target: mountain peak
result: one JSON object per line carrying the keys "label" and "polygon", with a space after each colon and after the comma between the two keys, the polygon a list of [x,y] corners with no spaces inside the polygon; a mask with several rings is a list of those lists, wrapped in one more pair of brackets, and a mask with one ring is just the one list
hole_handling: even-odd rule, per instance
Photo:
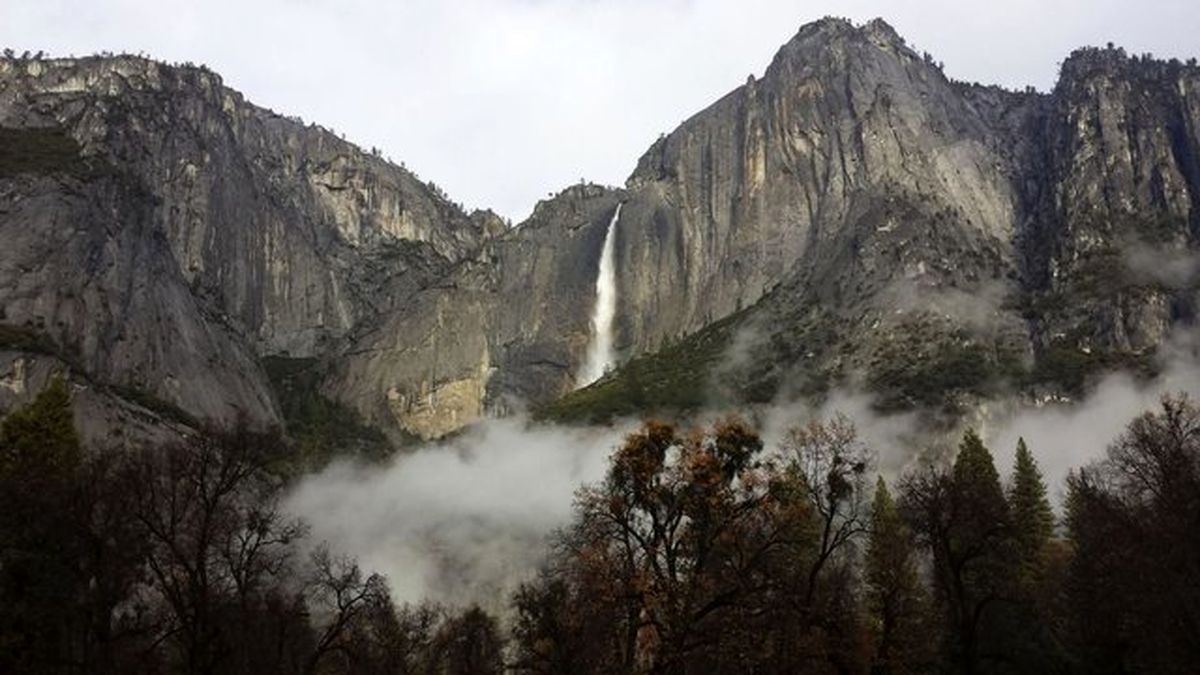
{"label": "mountain peak", "polygon": [[863,25],[862,31],[868,35],[873,37],[903,46],[907,44],[903,37],[886,21],[880,17],[876,17]]}
{"label": "mountain peak", "polygon": [[875,18],[862,24],[856,24],[849,19],[838,17],[826,17],[803,25],[790,42],[810,42],[827,43],[831,41],[850,39],[866,39],[881,45],[905,46],[906,42],[890,24],[881,18]]}
{"label": "mountain peak", "polygon": [[[322,360],[324,390],[372,424],[422,435],[446,433],[486,413],[545,403],[572,388],[593,332],[589,320],[599,262],[610,231],[619,299],[611,339],[622,358],[636,360],[697,335],[676,358],[679,406],[695,405],[727,353],[750,354],[742,392],[768,400],[860,376],[893,405],[923,405],[991,394],[991,383],[1037,375],[1012,369],[1040,359],[1049,374],[1078,363],[1127,363],[1159,345],[1179,307],[1194,307],[1194,288],[1174,278],[1150,288],[1141,269],[1121,287],[1120,237],[1195,242],[1197,171],[1195,81],[1158,77],[1162,73],[1193,77],[1190,67],[1110,50],[1081,50],[1063,64],[1067,84],[1044,97],[1014,96],[952,84],[930,57],[914,52],[888,22],[825,18],[800,27],[761,77],[733,90],[651,145],[622,189],[580,183],[539,202],[528,221],[512,229],[487,210],[467,215],[434,186],[323,129],[255,107],[203,68],[161,65],[132,55],[70,59],[0,59],[0,125],[27,147],[40,143],[52,163],[11,151],[20,180],[0,191],[0,232],[17,244],[0,253],[0,324],[37,327],[47,342],[86,345],[79,362],[113,381],[132,382],[197,417],[222,418],[230,404],[276,419],[275,393],[253,364],[264,357]],[[81,153],[103,158],[151,192],[148,200],[105,192],[108,182],[85,186],[87,200],[36,177],[62,170]],[[105,297],[90,293],[97,256],[119,250],[107,296],[124,299],[131,287],[162,291],[117,317]],[[735,339],[745,333],[782,336],[744,349]],[[62,221],[93,228],[74,240]],[[653,405],[641,390],[627,400]],[[179,319],[163,326],[162,306]],[[1071,373],[1077,389],[1088,373]]]}
{"label": "mountain peak", "polygon": [[892,26],[882,19],[877,18],[862,24],[856,24],[848,19],[828,17],[803,25],[798,31],[776,54],[767,71],[776,69],[795,70],[819,63],[844,65],[863,61],[862,57],[874,50],[881,54],[906,60],[918,57]]}

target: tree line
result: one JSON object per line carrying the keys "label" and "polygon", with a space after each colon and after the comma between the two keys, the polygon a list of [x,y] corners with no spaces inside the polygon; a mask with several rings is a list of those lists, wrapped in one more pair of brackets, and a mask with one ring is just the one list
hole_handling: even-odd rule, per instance
{"label": "tree line", "polygon": [[736,417],[699,429],[648,420],[614,451],[605,479],[578,491],[572,523],[553,535],[545,565],[512,596],[508,616],[493,617],[479,609],[392,604],[385,579],[306,539],[306,527],[280,510],[287,446],[274,435],[247,431],[213,432],[162,447],[117,453],[84,452],[72,427],[68,388],[59,380],[0,424],[0,672],[530,674],[871,673],[1183,673],[1200,663],[1200,409],[1184,397],[1165,397],[1158,408],[1134,418],[1100,460],[1070,473],[1062,515],[1055,514],[1033,452],[1022,441],[1004,480],[982,438],[967,430],[952,462],[922,464],[889,483],[876,475],[874,455],[843,416],[790,429],[778,447],[767,448],[755,429]]}
{"label": "tree line", "polygon": [[605,481],[580,492],[573,526],[558,536],[554,553],[539,577],[516,594],[512,668],[531,673],[1191,673],[1200,667],[1200,421],[1200,410],[1180,396],[1134,419],[1101,460],[1071,473],[1067,481],[1064,518],[1056,518],[1034,455],[1021,440],[1008,481],[1002,481],[988,448],[974,431],[965,432],[953,463],[910,469],[892,486],[873,476],[872,455],[843,416],[791,430],[776,452],[767,452],[755,431],[734,418],[698,432],[650,422],[618,448]]}
{"label": "tree line", "polygon": [[211,431],[174,443],[131,451],[85,452],[73,426],[68,385],[55,379],[26,407],[10,414],[0,425],[0,673],[307,673],[452,673],[497,672],[501,645],[496,620],[476,609],[457,611],[435,606],[394,607],[384,578],[364,573],[353,560],[307,541],[305,524],[284,514],[280,506],[291,449],[275,434],[247,430]]}

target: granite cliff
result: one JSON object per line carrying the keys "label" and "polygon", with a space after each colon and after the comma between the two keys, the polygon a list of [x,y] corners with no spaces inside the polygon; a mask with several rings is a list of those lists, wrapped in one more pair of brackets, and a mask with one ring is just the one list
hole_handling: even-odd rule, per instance
{"label": "granite cliff", "polygon": [[33,336],[46,348],[32,354],[11,339],[2,364],[12,380],[36,358],[68,361],[77,373],[165,403],[195,417],[227,424],[240,415],[257,424],[278,423],[278,405],[259,360],[266,354],[319,357],[364,321],[389,308],[404,306],[409,296],[504,226],[485,214],[468,215],[410,173],[337,138],[333,133],[253,106],[204,68],[169,66],[134,57],[0,61],[0,115],[5,159],[0,170],[0,318],[10,335]]}
{"label": "granite cliff", "polygon": [[[1065,61],[1055,90],[1018,92],[952,81],[879,19],[861,26],[828,18],[801,28],[766,69],[650,146],[623,188],[576,185],[539,204],[527,221],[509,230],[489,213],[467,214],[411,174],[324,131],[252,106],[205,69],[167,66],[131,57],[0,61],[0,127],[5,135],[0,150],[0,321],[9,335],[0,365],[10,392],[38,359],[65,363],[125,403],[140,391],[190,416],[228,421],[240,414],[265,423],[280,422],[280,398],[262,364],[279,359],[308,363],[321,394],[395,435],[441,436],[483,416],[534,406],[558,417],[577,418],[818,393],[837,383],[870,389],[883,407],[926,407],[952,411],[1003,391],[1069,397],[1107,368],[1153,369],[1153,355],[1171,332],[1194,321],[1200,281],[1200,68],[1127,54],[1117,48],[1078,50]],[[600,250],[618,202],[623,205],[615,241],[617,308],[614,341],[625,367],[568,397],[587,349]]]}
{"label": "granite cliff", "polygon": [[[629,186],[652,201],[660,224],[691,214],[698,221],[662,229],[671,236],[711,235],[701,249],[722,251],[718,256],[690,255],[687,243],[627,248],[625,260],[668,249],[687,262],[673,269],[710,265],[700,282],[676,278],[688,290],[671,293],[671,283],[633,285],[666,299],[644,301],[644,307],[679,307],[684,296],[719,305],[683,313],[672,327],[683,342],[631,362],[623,374],[555,405],[549,413],[561,417],[598,417],[650,407],[681,408],[818,393],[836,384],[865,389],[885,408],[930,407],[955,413],[985,398],[1016,392],[1038,398],[1076,396],[1099,373],[1122,368],[1153,375],[1156,352],[1174,329],[1191,330],[1200,286],[1196,197],[1200,192],[1196,65],[1128,55],[1118,48],[1076,50],[1064,63],[1058,84],[1050,93],[1016,92],[948,80],[931,58],[915,53],[885,24],[826,21],[807,26],[780,52],[761,80],[748,83],[659,142],[642,160]],[[658,336],[631,309],[625,330],[633,352]],[[713,278],[721,292],[702,286]]]}

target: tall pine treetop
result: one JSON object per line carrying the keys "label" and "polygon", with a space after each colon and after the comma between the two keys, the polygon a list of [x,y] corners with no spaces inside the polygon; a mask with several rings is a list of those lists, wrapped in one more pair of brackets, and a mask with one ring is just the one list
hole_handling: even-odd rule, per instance
{"label": "tall pine treetop", "polygon": [[979,494],[981,498],[998,496],[1002,499],[1003,492],[1000,486],[999,475],[995,467],[993,457],[976,432],[972,429],[967,429],[960,444],[960,448],[953,467],[953,480],[957,486],[971,486],[987,492]]}
{"label": "tall pine treetop", "polygon": [[1047,494],[1047,489],[1040,470],[1022,438],[1017,445],[1009,501],[1014,527],[1014,533],[1023,558],[1027,561],[1032,561],[1042,552],[1053,534],[1054,516]]}
{"label": "tall pine treetop", "polygon": [[877,519],[888,516],[888,514],[895,513],[896,509],[894,501],[891,496],[883,476],[877,477],[876,489],[873,501],[873,517]]}
{"label": "tall pine treetop", "polygon": [[952,494],[955,507],[964,525],[971,523],[967,528],[975,530],[974,536],[989,537],[995,535],[998,529],[1007,529],[1009,522],[1008,506],[992,455],[976,432],[969,428],[964,434],[952,471]]}

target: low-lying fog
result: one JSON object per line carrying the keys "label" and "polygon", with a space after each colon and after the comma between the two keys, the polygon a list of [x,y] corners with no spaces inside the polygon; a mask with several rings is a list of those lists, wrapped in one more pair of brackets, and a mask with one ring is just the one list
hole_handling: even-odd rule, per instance
{"label": "low-lying fog", "polygon": [[[364,466],[342,461],[302,480],[288,498],[287,509],[311,523],[314,542],[326,541],[336,550],[357,557],[364,568],[387,575],[396,601],[432,600],[452,604],[478,603],[491,610],[502,610],[514,585],[534,572],[546,549],[547,535],[570,521],[574,493],[580,485],[602,479],[608,455],[636,423],[629,421],[609,427],[577,428],[539,426],[520,418],[484,421],[456,438],[398,456],[385,465]],[[1017,437],[1024,437],[1039,462],[1055,501],[1060,501],[1067,471],[1097,458],[1135,415],[1156,405],[1162,394],[1184,391],[1200,398],[1200,375],[1194,346],[1183,346],[1177,341],[1164,359],[1164,374],[1147,385],[1121,373],[1108,376],[1083,402],[996,412],[1002,405],[984,413],[981,432],[994,454],[1002,476],[1010,472]],[[867,397],[837,393],[816,413],[803,405],[779,406],[757,416],[769,448],[790,424],[803,422],[810,416],[842,412],[854,419],[861,437],[877,451],[880,471],[891,479],[912,462],[915,433],[914,415],[880,416],[872,412]]]}

